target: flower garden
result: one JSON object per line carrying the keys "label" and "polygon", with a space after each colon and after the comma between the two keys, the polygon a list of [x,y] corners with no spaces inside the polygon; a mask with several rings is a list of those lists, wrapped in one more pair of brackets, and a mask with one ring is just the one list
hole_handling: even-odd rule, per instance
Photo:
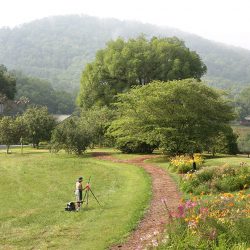
{"label": "flower garden", "polygon": [[250,194],[249,190],[250,182],[250,170],[249,163],[243,162],[239,162],[238,166],[234,165],[224,164],[216,166],[206,166],[206,162],[201,155],[196,155],[195,159],[198,171],[192,171],[192,164],[193,160],[188,156],[178,156],[170,159],[168,169],[177,176],[179,185],[184,197],[176,210],[169,210],[166,199],[162,199],[166,209],[166,216],[169,216],[170,223],[164,241],[159,244],[158,249],[233,249],[237,250],[250,249]]}

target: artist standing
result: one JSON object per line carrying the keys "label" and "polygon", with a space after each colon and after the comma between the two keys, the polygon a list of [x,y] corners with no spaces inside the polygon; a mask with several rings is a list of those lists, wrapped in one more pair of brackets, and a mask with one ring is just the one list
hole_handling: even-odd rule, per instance
{"label": "artist standing", "polygon": [[75,188],[76,204],[76,209],[78,212],[81,206],[82,200],[82,189],[83,191],[82,185],[83,177],[79,177],[76,183]]}

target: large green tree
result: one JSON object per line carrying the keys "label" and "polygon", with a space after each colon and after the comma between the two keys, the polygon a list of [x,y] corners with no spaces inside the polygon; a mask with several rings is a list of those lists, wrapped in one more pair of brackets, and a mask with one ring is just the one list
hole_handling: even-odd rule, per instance
{"label": "large green tree", "polygon": [[30,107],[32,108],[28,108],[22,116],[22,122],[27,126],[28,134],[28,141],[32,142],[33,146],[38,148],[39,146],[39,142],[43,141],[48,141],[50,140],[52,131],[55,126],[55,121],[53,117],[48,113],[48,111],[47,107]]}
{"label": "large green tree", "polygon": [[88,133],[91,137],[91,146],[96,146],[94,145],[103,146],[111,144],[108,137],[107,139],[105,135],[107,130],[115,116],[115,111],[106,107],[102,107],[100,108],[95,106],[90,109],[86,110],[82,110],[80,117],[79,123],[86,128],[87,128]]}
{"label": "large green tree", "polygon": [[69,118],[58,125],[56,127],[53,131],[51,141],[52,147],[52,151],[54,152],[58,152],[58,151],[63,149],[64,150],[68,153],[73,153],[79,155],[81,155],[87,148],[91,144],[92,140],[91,135],[86,124],[80,122],[78,117],[71,117]]}
{"label": "large green tree", "polygon": [[7,151],[8,154],[9,152],[10,145],[15,144],[20,141],[19,140],[18,129],[18,125],[15,121],[15,118],[9,116],[5,116],[0,119],[0,144],[2,144],[6,145]]}
{"label": "large green tree", "polygon": [[206,72],[206,67],[196,52],[190,50],[185,46],[184,42],[175,37],[171,38],[158,38],[154,37],[148,41],[143,35],[135,39],[130,39],[127,41],[121,38],[108,42],[106,48],[98,51],[95,60],[86,66],[82,75],[80,92],[78,99],[80,106],[88,108],[96,104],[103,105],[109,105],[113,100],[114,96],[118,93],[129,90],[134,85],[143,85],[147,84],[153,80],[159,80],[164,81],[178,79],[193,78],[200,79],[202,75]]}
{"label": "large green tree", "polygon": [[119,148],[130,143],[133,147],[134,143],[146,144],[152,147],[159,146],[172,153],[185,153],[200,150],[205,147],[207,140],[216,137],[221,133],[228,131],[228,122],[234,118],[234,114],[231,106],[225,98],[220,93],[200,82],[194,79],[188,79],[179,81],[161,82],[157,81],[141,87],[137,87],[126,93],[119,95],[117,105],[119,116],[111,125],[109,129],[109,134],[115,138]]}
{"label": "large green tree", "polygon": [[242,153],[244,153],[248,155],[248,159],[250,155],[250,134],[245,135],[247,136],[238,139],[238,143],[239,151]]}
{"label": "large green tree", "polygon": [[14,99],[14,98],[16,91],[16,80],[14,76],[8,72],[7,68],[3,65],[0,65],[0,94],[1,94],[5,96],[9,99]]}

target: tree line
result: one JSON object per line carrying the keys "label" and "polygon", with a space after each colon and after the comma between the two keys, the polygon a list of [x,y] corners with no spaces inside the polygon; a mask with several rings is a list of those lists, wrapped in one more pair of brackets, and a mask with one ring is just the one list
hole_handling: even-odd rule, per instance
{"label": "tree line", "polygon": [[[197,53],[188,49],[182,41],[176,38],[159,38],[155,37],[149,40],[141,36],[136,39],[125,40],[121,38],[109,42],[105,48],[97,52],[95,60],[87,65],[82,73],[81,88],[78,97],[79,111],[66,120],[57,125],[49,117],[48,110],[36,108],[28,108],[24,114],[15,118],[2,118],[1,123],[7,130],[6,120],[16,120],[13,124],[21,119],[28,131],[24,138],[35,146],[42,140],[50,141],[50,147],[53,153],[63,149],[69,153],[82,154],[87,148],[97,145],[104,145],[115,146],[125,153],[150,153],[158,147],[168,154],[177,154],[207,151],[214,153],[218,152],[234,154],[238,152],[237,143],[237,136],[230,127],[230,122],[236,119],[235,105],[224,92],[211,88],[201,81],[201,77],[206,73],[206,67]],[[248,98],[241,93],[238,98],[238,112],[243,118],[247,113]],[[39,132],[31,124],[38,124],[38,130],[45,128],[47,137],[39,136]],[[40,116],[47,125],[40,125]],[[1,136],[0,143],[4,141]]]}
{"label": "tree line", "polygon": [[75,107],[75,95],[65,91],[57,91],[52,87],[50,83],[44,80],[37,78],[26,76],[23,73],[15,71],[9,71],[4,65],[0,65],[0,93],[2,102],[5,103],[5,113],[8,114],[13,114],[23,112],[26,106],[21,106],[13,105],[13,102],[9,102],[10,99],[17,103],[25,98],[29,101],[25,104],[34,105],[47,106],[50,113],[59,114],[70,114],[74,111]]}

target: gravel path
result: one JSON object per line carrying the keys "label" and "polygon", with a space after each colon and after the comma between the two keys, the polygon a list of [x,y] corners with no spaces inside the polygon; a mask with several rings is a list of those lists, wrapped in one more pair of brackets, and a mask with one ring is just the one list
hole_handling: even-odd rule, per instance
{"label": "gravel path", "polygon": [[133,159],[123,160],[112,157],[112,155],[105,153],[99,153],[94,153],[94,156],[102,160],[108,160],[114,162],[134,164],[135,165],[143,168],[151,175],[152,181],[152,198],[150,206],[144,217],[139,224],[135,231],[133,231],[125,243],[121,245],[115,245],[109,249],[115,250],[120,249],[125,250],[134,249],[132,250],[146,249],[151,246],[155,245],[162,239],[164,231],[168,222],[168,214],[164,205],[162,201],[165,200],[169,210],[177,207],[180,201],[181,196],[178,189],[176,183],[172,179],[167,173],[166,171],[157,166],[153,164],[144,162],[145,160],[153,158],[158,156],[151,155],[139,156]]}

